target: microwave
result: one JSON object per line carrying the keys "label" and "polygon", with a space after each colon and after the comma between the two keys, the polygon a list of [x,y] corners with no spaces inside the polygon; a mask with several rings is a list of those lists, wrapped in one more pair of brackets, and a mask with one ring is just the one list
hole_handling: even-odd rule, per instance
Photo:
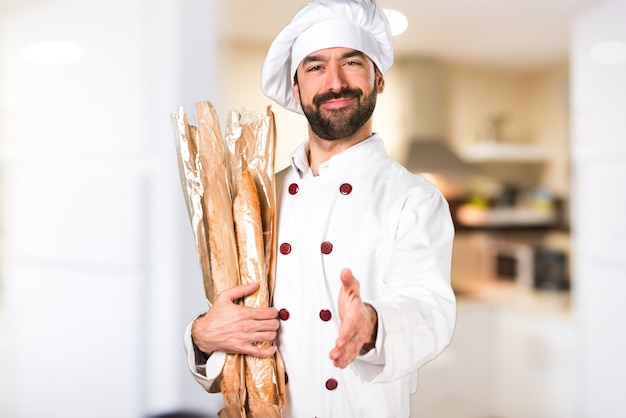
{"label": "microwave", "polygon": [[527,244],[505,241],[494,241],[488,244],[486,265],[487,267],[487,274],[490,278],[515,282],[521,286],[531,288],[534,282],[534,251],[532,246]]}
{"label": "microwave", "polygon": [[514,282],[522,287],[547,290],[569,290],[569,283],[567,257],[562,251],[520,243],[505,241],[492,241],[487,252],[487,275],[492,278]]}

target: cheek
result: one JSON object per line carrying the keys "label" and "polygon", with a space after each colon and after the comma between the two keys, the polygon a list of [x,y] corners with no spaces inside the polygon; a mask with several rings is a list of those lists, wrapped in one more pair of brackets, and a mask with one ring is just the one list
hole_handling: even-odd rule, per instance
{"label": "cheek", "polygon": [[295,99],[301,106],[303,102],[305,103],[309,103],[314,95],[311,89],[310,85],[309,88],[302,89],[300,85],[294,85],[293,91]]}

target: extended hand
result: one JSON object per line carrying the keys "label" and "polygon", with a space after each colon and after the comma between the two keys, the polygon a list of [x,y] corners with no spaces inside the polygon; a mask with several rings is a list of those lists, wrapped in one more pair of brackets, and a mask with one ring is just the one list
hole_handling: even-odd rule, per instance
{"label": "extended hand", "polygon": [[257,347],[254,343],[274,340],[279,326],[278,314],[276,308],[258,308],[246,307],[233,302],[256,291],[259,285],[255,283],[253,284],[236,286],[221,293],[216,299],[210,310],[204,315],[198,318],[193,322],[191,332],[194,344],[203,352],[209,354],[215,351],[246,354],[261,358],[271,357],[277,349],[274,345],[264,348]]}
{"label": "extended hand", "polygon": [[345,268],[341,272],[340,277],[342,282],[342,286],[340,290],[338,304],[340,320],[339,336],[336,341],[335,347],[330,351],[330,358],[335,366],[341,368],[345,368],[349,364],[358,356],[361,349],[365,344],[373,344],[375,340],[375,335],[377,324],[377,314],[374,308],[370,305],[363,302],[360,295],[360,283],[354,277],[350,269]]}

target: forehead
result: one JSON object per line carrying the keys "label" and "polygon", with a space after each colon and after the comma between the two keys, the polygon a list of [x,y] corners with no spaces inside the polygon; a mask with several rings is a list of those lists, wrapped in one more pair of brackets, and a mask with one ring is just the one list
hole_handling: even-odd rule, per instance
{"label": "forehead", "polygon": [[300,63],[300,66],[310,62],[317,61],[328,61],[333,59],[360,58],[366,59],[367,61],[372,62],[372,61],[367,55],[360,51],[353,49],[341,47],[335,47],[329,48],[322,49],[312,52],[304,57]]}

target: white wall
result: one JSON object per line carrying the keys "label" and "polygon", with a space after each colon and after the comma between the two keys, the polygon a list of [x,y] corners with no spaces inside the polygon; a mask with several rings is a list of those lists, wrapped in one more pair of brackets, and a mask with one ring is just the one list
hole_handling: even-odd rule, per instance
{"label": "white wall", "polygon": [[572,53],[572,132],[572,193],[574,252],[574,268],[576,276],[575,308],[580,328],[580,355],[582,392],[581,397],[581,418],[616,418],[626,416],[626,399],[623,392],[626,387],[626,329],[624,322],[626,307],[623,301],[626,293],[626,194],[623,189],[626,179],[626,120],[623,113],[626,108],[626,63],[611,65],[599,65],[590,60],[590,50],[597,42],[618,41],[626,44],[626,27],[623,20],[626,15],[626,2],[619,0],[607,0],[582,15],[575,23]]}
{"label": "white wall", "polygon": [[[187,372],[181,337],[185,324],[206,306],[177,171],[173,135],[169,115],[180,104],[188,105],[214,96],[215,45],[212,30],[213,2],[204,0],[53,0],[15,7],[0,17],[0,158],[1,240],[0,337],[4,340],[0,348],[0,415],[13,418],[50,416],[138,418],[152,413],[184,408],[208,411],[219,399],[205,394]],[[87,50],[83,61],[58,66],[29,64],[20,58],[22,48],[35,41],[76,41]]]}

